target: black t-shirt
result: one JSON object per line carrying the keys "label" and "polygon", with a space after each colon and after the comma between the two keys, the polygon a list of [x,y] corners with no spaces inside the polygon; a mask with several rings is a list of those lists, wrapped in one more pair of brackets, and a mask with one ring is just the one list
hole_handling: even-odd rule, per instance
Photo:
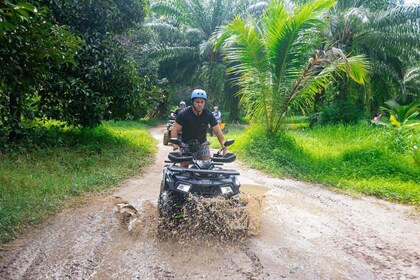
{"label": "black t-shirt", "polygon": [[196,139],[201,143],[207,142],[206,134],[209,123],[211,127],[212,127],[218,124],[214,116],[208,109],[204,109],[201,115],[197,116],[194,114],[192,106],[191,106],[178,113],[176,120],[177,123],[182,126],[182,142],[187,143],[189,140]]}

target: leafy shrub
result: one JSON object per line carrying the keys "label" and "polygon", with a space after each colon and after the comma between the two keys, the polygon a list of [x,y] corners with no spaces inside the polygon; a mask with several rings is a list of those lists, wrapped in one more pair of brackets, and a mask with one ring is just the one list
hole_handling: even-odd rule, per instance
{"label": "leafy shrub", "polygon": [[363,110],[357,107],[355,103],[349,100],[344,100],[340,99],[335,101],[326,107],[322,110],[318,120],[319,124],[336,124],[340,123],[349,124],[355,124],[364,118],[364,114]]}

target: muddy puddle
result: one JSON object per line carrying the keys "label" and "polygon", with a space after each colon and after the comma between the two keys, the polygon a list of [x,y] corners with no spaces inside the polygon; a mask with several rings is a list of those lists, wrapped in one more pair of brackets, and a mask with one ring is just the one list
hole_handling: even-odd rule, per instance
{"label": "muddy puddle", "polygon": [[258,199],[262,200],[267,192],[270,191],[270,188],[262,186],[252,185],[248,185],[241,185],[241,192],[247,195],[249,195],[257,199]]}

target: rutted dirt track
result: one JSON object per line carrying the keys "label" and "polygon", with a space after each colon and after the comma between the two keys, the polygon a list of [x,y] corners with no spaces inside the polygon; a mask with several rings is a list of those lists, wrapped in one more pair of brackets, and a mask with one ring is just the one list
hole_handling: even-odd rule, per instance
{"label": "rutted dirt track", "polygon": [[[255,195],[263,196],[260,234],[241,241],[219,242],[204,237],[199,240],[160,239],[156,237],[156,205],[164,160],[171,148],[162,145],[163,127],[155,127],[151,132],[159,142],[159,150],[154,164],[145,170],[144,174],[124,182],[111,197],[97,198],[87,204],[75,209],[68,209],[48,221],[41,227],[28,233],[4,247],[0,253],[0,279],[283,279],[420,279],[420,215],[414,208],[390,203],[371,198],[354,198],[326,190],[321,187],[295,181],[273,178],[237,163],[229,165],[241,172],[240,180],[243,185],[260,186],[251,188]],[[133,214],[136,219],[127,224],[127,213]],[[124,201],[135,207],[140,212],[136,213]]]}

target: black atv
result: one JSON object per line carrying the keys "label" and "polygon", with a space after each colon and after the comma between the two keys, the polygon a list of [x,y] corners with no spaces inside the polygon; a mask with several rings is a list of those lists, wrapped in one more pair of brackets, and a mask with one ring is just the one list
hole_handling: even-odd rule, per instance
{"label": "black atv", "polygon": [[[163,143],[165,146],[169,144],[169,141],[171,137],[171,131],[176,118],[175,113],[176,112],[172,111],[167,123],[165,132],[164,133],[163,139]],[[178,138],[181,139],[182,132],[180,131],[178,134]]]}
{"label": "black atv", "polygon": [[171,114],[169,118],[167,123],[165,133],[164,131],[163,142],[164,145],[168,145],[171,137],[171,130],[173,125],[175,121],[175,117],[174,112],[171,112]]}
{"label": "black atv", "polygon": [[[171,152],[168,156],[169,160],[164,161],[168,164],[163,168],[163,176],[158,203],[158,208],[159,214],[162,218],[175,219],[183,217],[183,208],[192,197],[196,199],[222,197],[233,201],[240,192],[240,184],[237,177],[240,173],[235,170],[223,169],[221,165],[235,161],[236,157],[233,153],[228,153],[224,155],[220,149],[210,160],[199,160],[193,157],[191,153],[194,153],[193,145],[189,145],[190,153],[186,154],[182,154],[178,152]],[[169,142],[179,145],[181,144],[179,139],[171,138]],[[225,142],[225,147],[233,144],[235,140],[229,140]],[[186,168],[179,165],[183,162],[188,162],[190,166]]]}

